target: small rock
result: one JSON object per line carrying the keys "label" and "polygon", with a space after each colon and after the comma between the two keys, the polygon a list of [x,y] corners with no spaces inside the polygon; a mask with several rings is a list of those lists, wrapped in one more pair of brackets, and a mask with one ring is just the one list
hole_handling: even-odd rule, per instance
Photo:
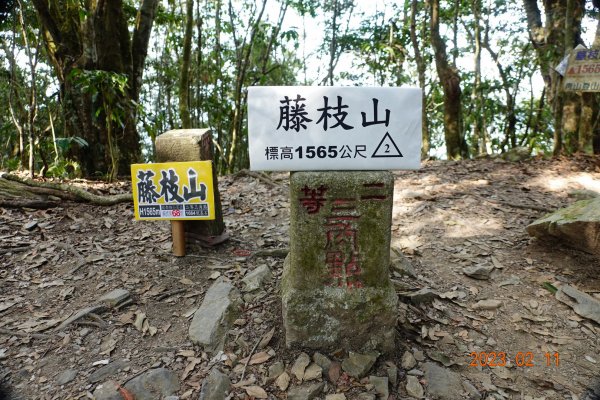
{"label": "small rock", "polygon": [[503,304],[501,300],[493,299],[487,299],[485,300],[481,300],[476,303],[471,307],[475,310],[494,310],[502,306],[502,304]]}
{"label": "small rock", "polygon": [[425,360],[425,357],[423,352],[419,350],[413,352],[414,358],[419,362],[421,362]]}
{"label": "small rock", "polygon": [[132,394],[136,400],[154,400],[176,394],[179,390],[180,384],[176,374],[169,370],[164,368],[155,368],[157,369],[152,369],[134,378],[125,385],[125,388]]}
{"label": "small rock", "polygon": [[376,392],[379,398],[383,400],[387,400],[389,395],[389,382],[387,377],[369,376],[369,382],[373,385]]}
{"label": "small rock", "polygon": [[247,274],[242,280],[244,286],[242,290],[244,292],[251,292],[257,290],[261,288],[265,282],[271,278],[271,272],[266,264],[262,264]]}
{"label": "small rock", "polygon": [[415,376],[420,377],[424,376],[424,372],[423,372],[420,370],[416,369],[412,369],[412,370],[407,371],[407,375]]}
{"label": "small rock", "polygon": [[68,383],[72,381],[76,378],[76,377],[79,372],[73,369],[68,369],[59,374],[56,378],[56,384],[60,386]]}
{"label": "small rock", "polygon": [[319,352],[315,352],[313,355],[313,361],[322,368],[323,371],[328,371],[331,365],[331,360],[327,357]]}
{"label": "small rock", "polygon": [[424,397],[424,390],[417,377],[409,375],[407,378],[406,388],[407,392],[408,395],[414,398],[421,399]]}
{"label": "small rock", "polygon": [[416,305],[426,303],[432,302],[438,295],[432,289],[428,288],[423,288],[415,292],[409,292],[399,293],[399,295]]}
{"label": "small rock", "polygon": [[107,378],[112,376],[116,374],[121,370],[129,366],[129,361],[124,359],[120,360],[117,360],[102,367],[93,372],[88,378],[89,383],[96,383],[104,380]]}
{"label": "small rock", "polygon": [[323,371],[321,367],[315,363],[311,363],[306,369],[304,373],[303,380],[306,381],[314,380],[319,379],[322,377],[322,371]]}
{"label": "small rock", "polygon": [[469,395],[469,400],[479,400],[482,398],[482,394],[478,391],[476,387],[471,384],[470,382],[465,380],[462,383],[464,389]]}
{"label": "small rock", "polygon": [[358,400],[375,400],[376,398],[376,396],[374,394],[370,393],[361,393],[355,398]]}
{"label": "small rock", "polygon": [[417,361],[413,355],[410,351],[406,351],[403,355],[401,365],[403,369],[408,370],[412,369],[417,365]]}
{"label": "small rock", "polygon": [[28,222],[24,225],[24,229],[28,231],[31,231],[35,229],[38,225],[38,221],[34,220]]}
{"label": "small rock", "polygon": [[395,389],[397,385],[398,369],[396,365],[394,363],[390,362],[386,362],[387,370],[387,375],[392,388]]}
{"label": "small rock", "polygon": [[555,295],[556,299],[572,307],[575,312],[576,313],[581,316],[592,320],[599,324],[600,324],[600,301],[586,293],[578,290],[570,285],[561,285]]}
{"label": "small rock", "polygon": [[488,280],[490,277],[490,275],[494,268],[493,266],[487,266],[479,264],[477,265],[463,268],[463,273],[468,276],[474,279],[483,280]]}
{"label": "small rock", "polygon": [[268,371],[268,375],[267,382],[271,382],[278,378],[285,370],[285,366],[284,366],[283,362],[279,361],[269,366]]}
{"label": "small rock", "polygon": [[498,286],[499,287],[507,286],[512,285],[517,285],[521,283],[521,282],[520,278],[514,275],[511,275],[511,277],[499,283]]}
{"label": "small rock", "polygon": [[120,385],[118,382],[110,380],[101,384],[97,386],[93,393],[93,398],[96,400],[122,400],[123,398],[119,391]]}
{"label": "small rock", "polygon": [[341,374],[341,364],[337,362],[332,362],[328,371],[328,378],[331,383],[336,384]]}
{"label": "small rock", "polygon": [[324,382],[315,383],[310,385],[305,385],[293,388],[288,391],[287,400],[310,400],[320,395],[324,387]]}
{"label": "small rock", "polygon": [[105,294],[98,299],[98,302],[102,303],[111,308],[114,308],[126,301],[130,299],[130,292],[125,289],[117,289]]}
{"label": "small rock", "polygon": [[423,364],[423,368],[425,373],[425,378],[427,382],[427,390],[430,395],[441,400],[454,400],[461,398],[462,388],[462,382],[459,374],[448,369],[441,367],[434,363],[428,362]]}
{"label": "small rock", "polygon": [[291,370],[292,375],[293,375],[300,381],[304,380],[303,379],[306,367],[310,364],[310,357],[305,353],[301,353],[294,363]]}
{"label": "small rock", "polygon": [[530,299],[529,302],[530,307],[533,309],[534,309],[538,308],[539,304],[536,300],[532,299]]}
{"label": "small rock", "polygon": [[337,394],[332,394],[326,395],[325,400],[346,400],[346,396],[342,393],[335,393]]}
{"label": "small rock", "polygon": [[361,378],[365,376],[372,367],[378,358],[379,354],[375,352],[366,354],[362,354],[350,352],[349,357],[342,362],[342,369],[351,376],[357,378]]}
{"label": "small rock", "polygon": [[404,275],[412,278],[416,278],[417,274],[409,259],[402,253],[401,249],[395,247],[391,247],[390,252],[390,265],[392,269],[400,274],[400,275]]}
{"label": "small rock", "polygon": [[284,371],[275,381],[276,386],[282,391],[286,391],[288,387],[291,379],[288,373]]}
{"label": "small rock", "polygon": [[228,376],[223,373],[216,368],[213,368],[208,376],[204,380],[201,390],[199,400],[224,400],[231,389],[231,382]]}

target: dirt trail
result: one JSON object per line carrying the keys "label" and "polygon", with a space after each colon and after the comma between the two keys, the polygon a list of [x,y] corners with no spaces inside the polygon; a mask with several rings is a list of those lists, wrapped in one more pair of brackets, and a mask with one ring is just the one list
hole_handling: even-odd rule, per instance
{"label": "dirt trail", "polygon": [[[99,382],[90,382],[90,375],[108,361],[127,359],[126,367],[110,378],[122,383],[143,370],[161,365],[176,372],[181,380],[180,398],[198,398],[199,390],[213,360],[190,343],[187,334],[190,318],[215,278],[223,275],[239,287],[246,272],[267,263],[274,276],[263,294],[246,296],[243,312],[229,336],[223,361],[234,384],[243,375],[265,389],[271,397],[286,398],[286,394],[264,379],[270,366],[281,360],[289,367],[301,351],[285,349],[277,287],[284,259],[271,256],[254,256],[258,250],[286,249],[288,220],[287,174],[273,174],[277,187],[272,187],[252,177],[222,177],[220,187],[227,227],[232,239],[214,250],[190,245],[187,258],[172,258],[168,223],[133,221],[131,205],[102,207],[66,202],[59,208],[44,210],[1,209],[0,216],[0,381],[6,379],[22,399],[87,398]],[[584,392],[600,375],[600,327],[557,300],[544,283],[567,283],[599,299],[600,295],[600,260],[556,243],[548,245],[529,238],[524,228],[540,215],[576,201],[568,195],[578,188],[600,192],[600,158],[583,157],[559,160],[533,160],[521,163],[508,163],[491,160],[425,163],[421,170],[396,172],[392,246],[403,254],[390,271],[402,300],[396,353],[379,359],[372,373],[381,375],[390,361],[399,367],[398,384],[389,391],[396,399],[407,398],[405,372],[400,365],[404,351],[423,352],[426,360],[434,360],[470,383],[487,399],[581,399]],[[111,309],[81,320],[58,332],[55,327],[75,312],[94,303],[94,299],[117,287],[131,291],[133,303],[119,309]],[[257,340],[274,328],[274,335],[265,351],[267,360],[244,368],[238,361],[251,354]],[[368,382],[349,379],[327,387],[328,393],[345,392],[348,399],[369,389]],[[508,367],[469,366],[480,363],[482,351],[492,363],[504,353]],[[489,272],[488,279],[473,279],[464,273],[471,266]],[[76,377],[60,387],[56,378],[69,369]],[[245,398],[245,390],[235,387],[233,397]],[[327,356],[333,359],[345,356],[340,353]],[[121,183],[114,192],[128,188]],[[148,321],[136,326],[136,318]],[[103,185],[96,185],[98,190],[109,190]]]}

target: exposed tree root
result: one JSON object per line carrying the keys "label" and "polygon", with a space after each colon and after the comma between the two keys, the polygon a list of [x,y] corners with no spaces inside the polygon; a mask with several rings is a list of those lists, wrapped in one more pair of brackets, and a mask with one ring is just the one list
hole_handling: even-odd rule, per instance
{"label": "exposed tree root", "polygon": [[95,195],[79,187],[66,184],[38,181],[7,173],[0,173],[0,206],[5,207],[51,208],[56,206],[60,203],[52,199],[48,196],[64,200],[88,202],[98,205],[107,206],[121,203],[132,202],[132,197],[131,193],[108,196]]}

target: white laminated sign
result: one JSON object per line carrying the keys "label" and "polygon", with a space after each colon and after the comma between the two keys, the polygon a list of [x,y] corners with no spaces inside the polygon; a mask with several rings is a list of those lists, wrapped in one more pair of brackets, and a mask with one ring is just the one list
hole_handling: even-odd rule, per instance
{"label": "white laminated sign", "polygon": [[311,170],[373,170],[418,169],[420,165],[421,149],[421,124],[422,90],[417,88],[325,87],[278,86],[274,87],[250,87],[248,94],[248,115],[250,166],[252,170],[279,170],[288,171]]}

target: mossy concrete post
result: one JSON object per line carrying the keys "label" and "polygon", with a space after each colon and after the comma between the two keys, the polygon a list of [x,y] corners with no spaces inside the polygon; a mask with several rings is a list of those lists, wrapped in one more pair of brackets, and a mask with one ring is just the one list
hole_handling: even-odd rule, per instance
{"label": "mossy concrete post", "polygon": [[389,258],[394,176],[388,171],[329,171],[325,172],[296,172],[291,175],[290,194],[290,252],[285,262],[281,287],[283,314],[287,345],[334,351],[341,347],[353,351],[376,350],[386,352],[393,351],[398,299],[389,276]]}
{"label": "mossy concrete post", "polygon": [[[176,162],[213,160],[214,152],[214,147],[212,141],[212,135],[210,129],[182,129],[178,130],[170,130],[158,136],[155,143],[156,151],[156,162]],[[225,230],[218,186],[217,172],[213,164],[213,177],[215,220],[200,221],[196,220],[190,221],[185,221],[185,231],[188,237],[198,240],[209,245],[217,244],[225,241],[228,237]]]}

